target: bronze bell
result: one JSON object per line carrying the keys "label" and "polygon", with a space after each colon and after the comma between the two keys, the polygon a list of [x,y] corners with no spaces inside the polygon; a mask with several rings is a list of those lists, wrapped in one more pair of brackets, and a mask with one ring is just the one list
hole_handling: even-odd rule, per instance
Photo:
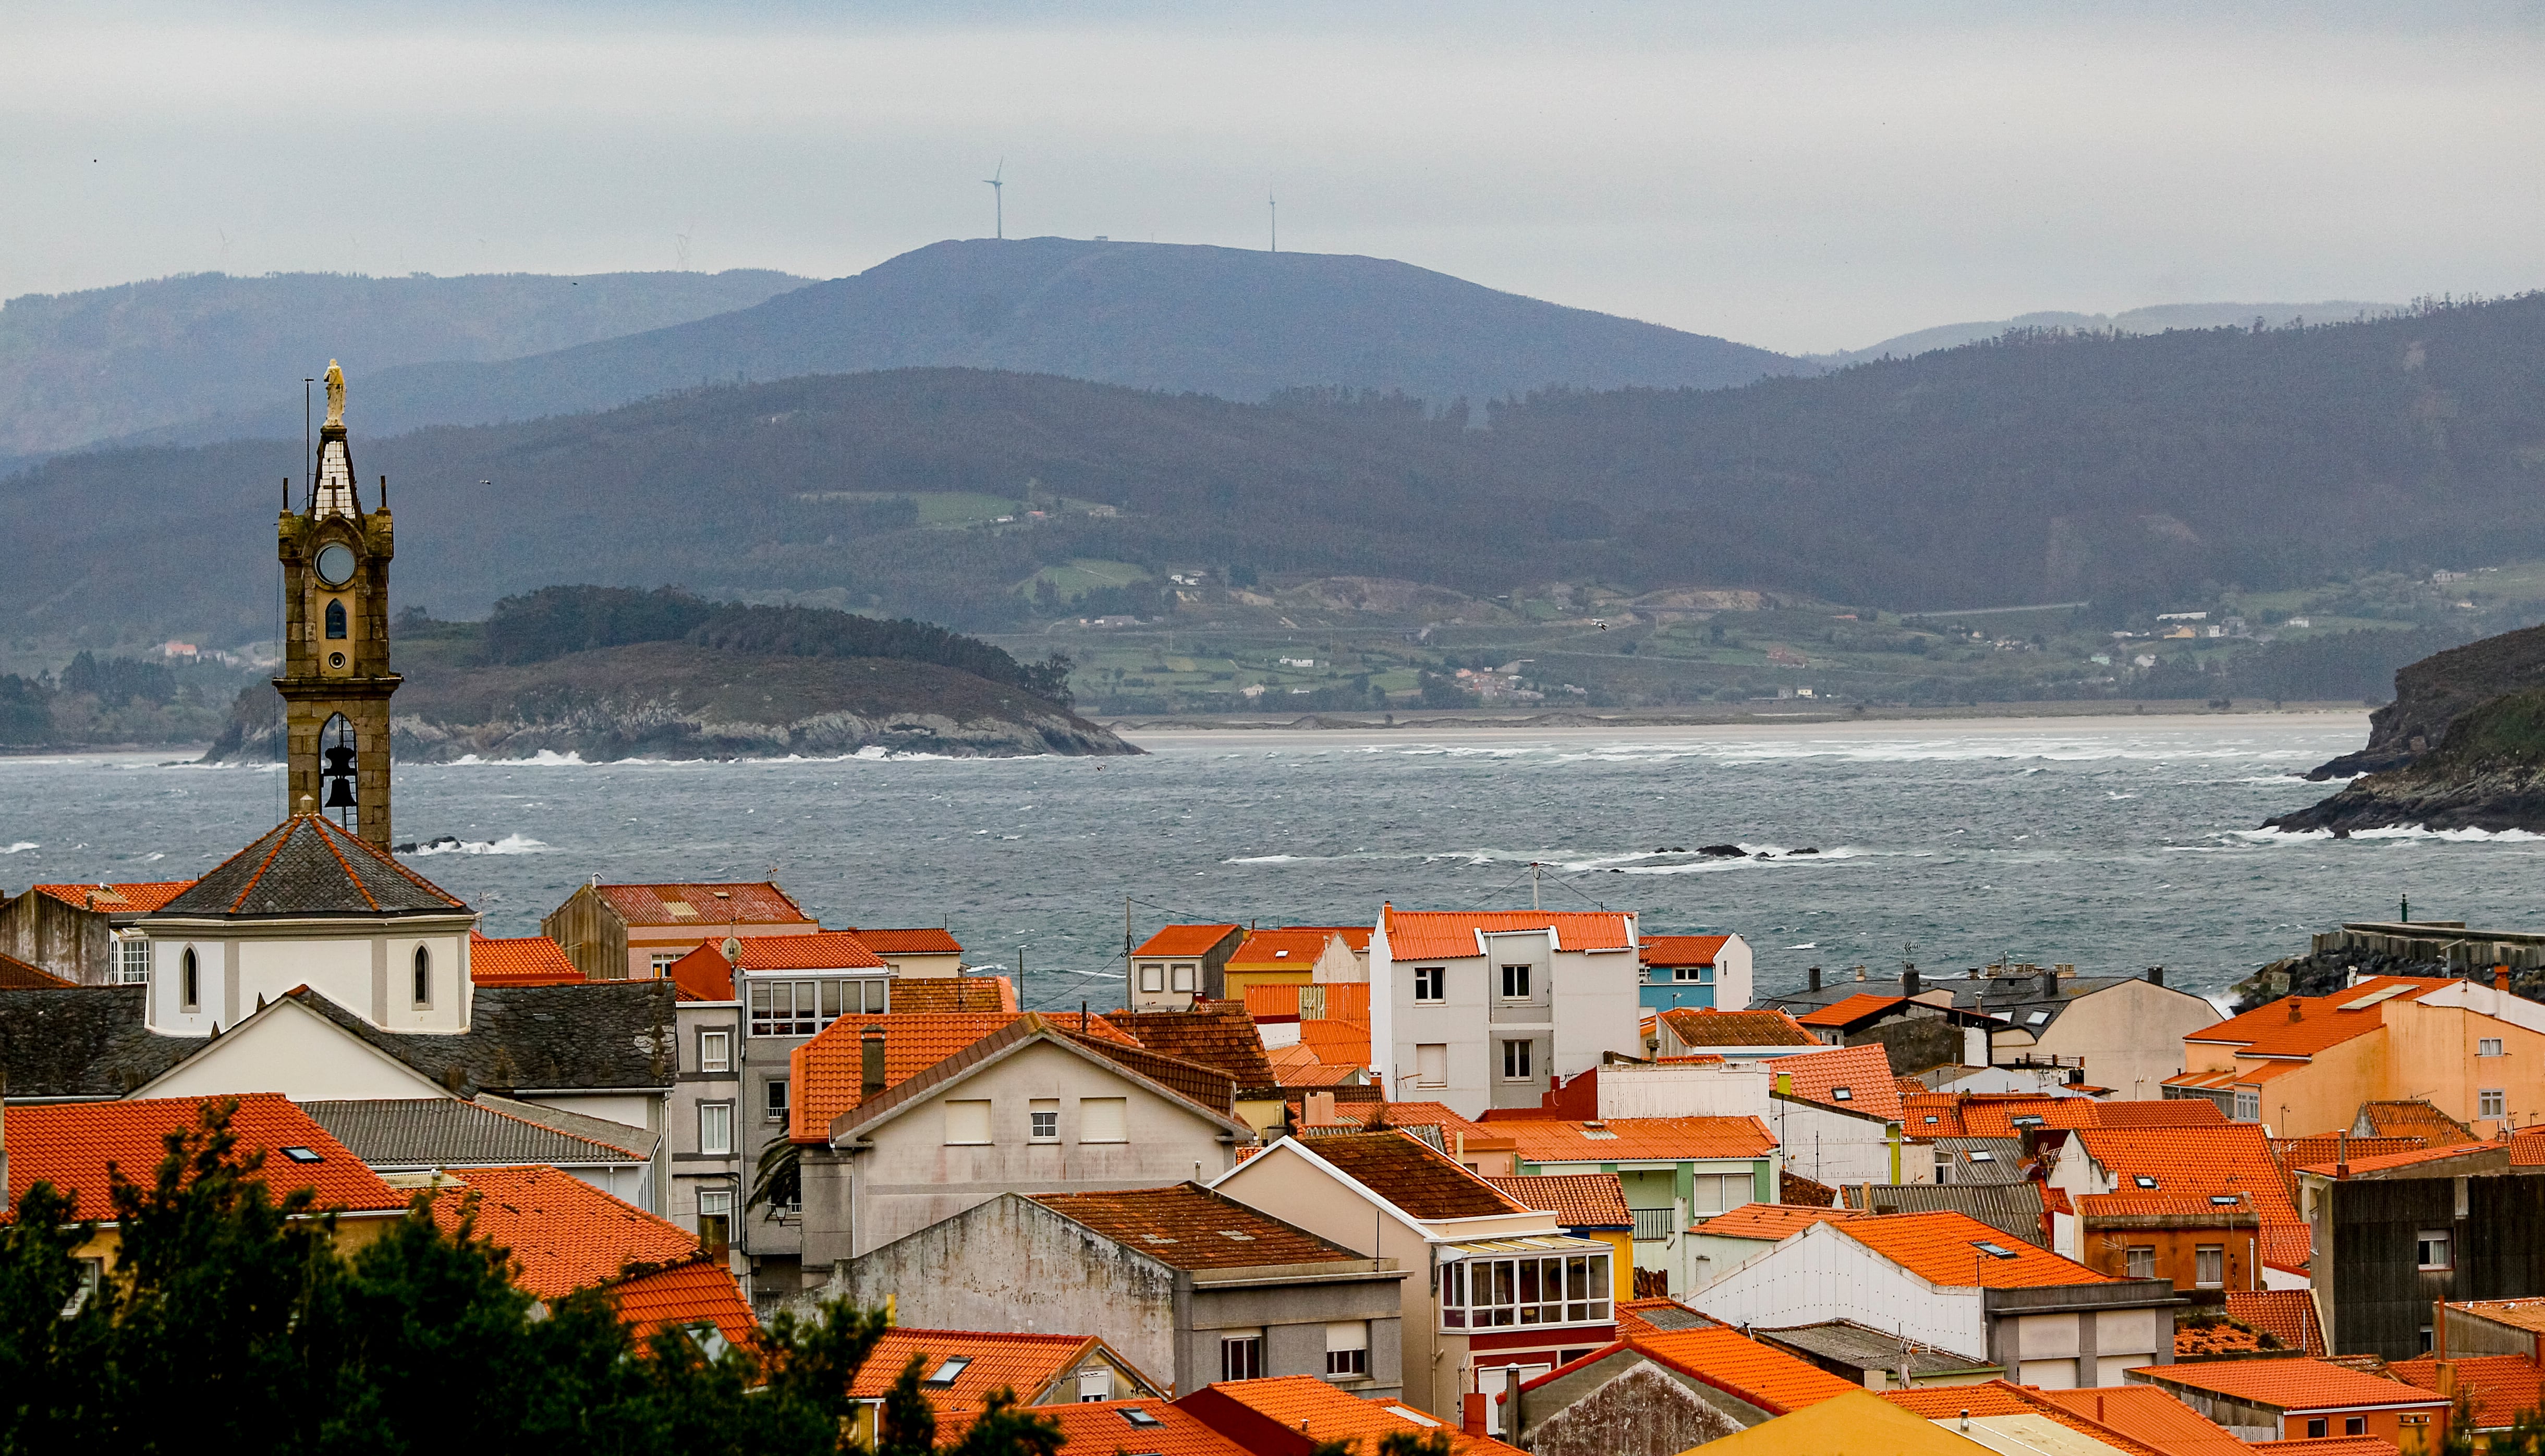
{"label": "bronze bell", "polygon": [[324,808],[357,807],[354,791],[354,780],[350,777],[332,777],[326,780],[327,787]]}

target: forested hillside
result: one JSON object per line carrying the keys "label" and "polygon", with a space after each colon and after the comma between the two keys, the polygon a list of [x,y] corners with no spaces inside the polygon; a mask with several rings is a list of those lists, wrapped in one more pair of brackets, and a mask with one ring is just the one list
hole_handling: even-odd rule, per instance
{"label": "forested hillside", "polygon": [[[1736,390],[1559,391],[1492,410],[1488,430],[1400,398],[1309,392],[1255,405],[1014,373],[930,368],[706,388],[596,415],[376,439],[358,392],[349,417],[367,491],[386,471],[399,517],[398,600],[456,616],[547,581],[678,585],[714,596],[813,593],[820,602],[981,628],[1026,622],[1040,608],[1021,588],[1046,567],[1098,557],[1158,574],[1185,568],[1405,578],[1486,595],[1546,581],[1757,587],[1901,610],[2084,600],[2121,610],[2235,586],[2258,592],[2370,569],[2422,572],[2545,553],[2545,294],[2362,324],[2122,338],[2031,334],[1816,378],[1770,379]],[[29,630],[125,640],[182,629],[214,641],[271,635],[271,515],[299,448],[293,441],[67,457],[0,485],[0,531],[48,544],[0,576],[0,607]],[[104,499],[150,502],[148,512],[97,513]],[[990,501],[968,517],[940,503]]]}

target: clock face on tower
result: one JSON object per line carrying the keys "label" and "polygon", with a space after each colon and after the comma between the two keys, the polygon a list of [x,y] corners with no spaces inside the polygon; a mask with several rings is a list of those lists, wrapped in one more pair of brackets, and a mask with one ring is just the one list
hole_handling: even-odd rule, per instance
{"label": "clock face on tower", "polygon": [[343,542],[330,542],[317,552],[314,564],[318,576],[323,583],[330,587],[341,587],[350,582],[356,571],[357,563],[354,551]]}

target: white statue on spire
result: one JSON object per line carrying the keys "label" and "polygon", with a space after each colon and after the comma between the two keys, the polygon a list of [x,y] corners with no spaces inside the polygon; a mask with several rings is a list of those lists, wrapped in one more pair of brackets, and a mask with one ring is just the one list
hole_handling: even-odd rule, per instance
{"label": "white statue on spire", "polygon": [[344,377],[338,363],[332,359],[324,376],[324,381],[327,398],[327,411],[325,426],[339,429],[344,423],[345,386]]}

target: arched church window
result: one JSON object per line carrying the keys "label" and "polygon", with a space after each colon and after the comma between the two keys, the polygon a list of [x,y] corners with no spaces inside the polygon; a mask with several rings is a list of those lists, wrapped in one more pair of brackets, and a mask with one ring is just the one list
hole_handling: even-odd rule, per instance
{"label": "arched church window", "polygon": [[182,1009],[192,1012],[200,1008],[200,970],[197,952],[190,947],[183,951],[181,963],[182,995]]}
{"label": "arched church window", "polygon": [[414,953],[413,963],[414,1005],[420,1009],[431,1007],[431,957],[428,949],[419,945]]}
{"label": "arched church window", "polygon": [[324,612],[325,636],[331,640],[342,640],[348,638],[348,618],[343,601],[330,599]]}
{"label": "arched church window", "polygon": [[320,800],[322,810],[333,811],[340,824],[348,830],[355,830],[359,823],[359,804],[357,763],[357,737],[351,722],[343,714],[335,714],[322,727],[320,738],[320,774],[323,790]]}

